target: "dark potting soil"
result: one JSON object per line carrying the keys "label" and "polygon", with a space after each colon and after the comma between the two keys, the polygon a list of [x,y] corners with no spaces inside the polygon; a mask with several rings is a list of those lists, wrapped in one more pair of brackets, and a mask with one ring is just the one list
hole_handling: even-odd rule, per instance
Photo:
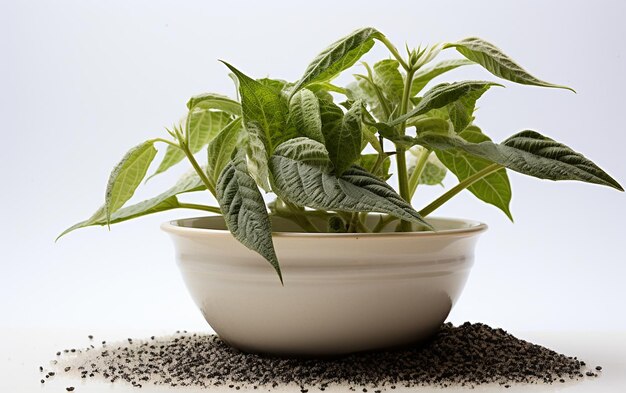
{"label": "dark potting soil", "polygon": [[215,335],[192,334],[178,332],[173,336],[153,337],[143,340],[129,339],[122,343],[108,344],[103,341],[102,346],[59,351],[51,366],[55,371],[41,370],[48,379],[56,373],[75,376],[84,379],[104,379],[112,382],[124,381],[138,387],[150,384],[158,385],[203,387],[220,386],[235,389],[269,389],[287,385],[295,385],[304,393],[314,390],[323,390],[332,385],[347,386],[351,391],[366,392],[390,391],[399,387],[412,387],[425,385],[446,386],[472,386],[493,383],[508,387],[515,383],[547,384],[560,383],[575,379],[598,376],[601,367],[588,368],[584,362],[517,338],[500,329],[495,329],[480,323],[468,323],[455,327],[449,323],[443,325],[439,333],[428,342],[399,349],[350,355],[328,359],[295,359],[243,353],[227,345]]}

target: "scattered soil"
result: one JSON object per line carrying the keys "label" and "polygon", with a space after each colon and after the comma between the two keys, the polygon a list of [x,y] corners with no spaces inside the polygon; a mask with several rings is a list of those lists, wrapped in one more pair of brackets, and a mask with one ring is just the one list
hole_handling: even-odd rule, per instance
{"label": "scattered soil", "polygon": [[229,346],[213,335],[178,332],[174,335],[139,340],[130,338],[122,343],[107,343],[103,341],[101,346],[81,349],[68,349],[57,352],[56,359],[51,362],[51,370],[39,369],[46,380],[57,374],[72,375],[79,378],[126,382],[138,387],[150,384],[158,385],[203,387],[220,386],[235,389],[269,389],[285,385],[298,386],[301,392],[322,391],[330,386],[339,385],[358,392],[373,392],[390,391],[398,387],[433,386],[444,387],[461,385],[471,387],[483,384],[499,384],[506,388],[518,383],[545,384],[561,383],[586,377],[597,377],[601,372],[601,366],[589,367],[583,361],[519,339],[500,329],[495,329],[480,323],[468,323],[455,327],[449,323],[443,325],[438,334],[426,343],[392,350],[355,354],[329,359],[296,359],[244,353]]}

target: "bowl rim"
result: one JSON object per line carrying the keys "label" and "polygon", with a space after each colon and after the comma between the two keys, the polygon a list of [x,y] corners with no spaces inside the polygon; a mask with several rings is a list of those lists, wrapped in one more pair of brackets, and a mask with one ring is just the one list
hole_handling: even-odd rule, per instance
{"label": "bowl rim", "polygon": [[[488,228],[487,224],[477,221],[463,218],[443,217],[428,217],[430,221],[451,222],[466,225],[466,227],[433,231],[395,232],[363,233],[318,233],[304,232],[282,231],[272,231],[272,238],[359,238],[363,237],[372,238],[397,237],[432,237],[459,236],[476,235],[485,232]],[[227,229],[196,228],[182,225],[182,221],[195,221],[216,218],[222,218],[216,214],[215,216],[204,216],[184,218],[163,222],[160,226],[161,230],[173,235],[188,236],[201,236],[212,235],[233,236]]]}

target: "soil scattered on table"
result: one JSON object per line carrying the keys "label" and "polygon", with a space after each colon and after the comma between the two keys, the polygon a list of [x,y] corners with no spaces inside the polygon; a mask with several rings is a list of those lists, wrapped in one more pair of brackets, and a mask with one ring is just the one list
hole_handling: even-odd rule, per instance
{"label": "soil scattered on table", "polygon": [[[101,346],[58,352],[50,367],[58,373],[85,379],[103,379],[111,382],[124,381],[138,388],[151,383],[155,385],[204,387],[219,386],[235,389],[269,389],[284,385],[297,386],[302,393],[318,390],[322,391],[333,385],[347,386],[352,391],[375,393],[394,390],[398,387],[433,386],[465,386],[472,387],[483,384],[499,384],[506,388],[516,383],[545,384],[561,383],[586,377],[597,377],[602,367],[588,368],[584,361],[560,354],[544,347],[521,340],[500,329],[495,329],[480,323],[468,323],[455,327],[449,323],[443,325],[438,334],[426,343],[393,350],[355,354],[329,359],[296,359],[243,353],[227,345],[215,335],[178,332],[172,336],[129,339],[120,343],[105,343]],[[54,371],[45,370],[47,379],[54,375]]]}

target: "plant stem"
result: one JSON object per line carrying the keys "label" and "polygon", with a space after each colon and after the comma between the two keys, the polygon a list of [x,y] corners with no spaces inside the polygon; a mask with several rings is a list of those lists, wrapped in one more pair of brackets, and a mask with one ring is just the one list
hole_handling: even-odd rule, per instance
{"label": "plant stem", "polygon": [[504,167],[495,163],[488,166],[471,176],[465,179],[442,195],[434,201],[418,212],[423,217],[427,216],[457,194],[481,179]]}
{"label": "plant stem", "polygon": [[373,229],[372,232],[377,233],[381,232],[388,224],[396,220],[397,220],[397,218],[393,216],[388,215],[380,220],[379,221]]}
{"label": "plant stem", "polygon": [[[161,142],[169,145],[176,148],[181,149],[181,147],[177,144],[174,142],[161,138],[156,138],[152,140],[155,142]],[[173,133],[170,135],[174,135]]]}
{"label": "plant stem", "polygon": [[185,203],[179,203],[179,207],[182,208],[199,210],[211,212],[218,214],[222,214],[221,209],[218,207],[203,205],[199,204]]}
{"label": "plant stem", "polygon": [[431,150],[424,148],[422,151],[415,168],[409,179],[409,191],[411,198],[414,196],[417,187],[419,183],[419,179],[425,167],[429,157],[431,153]]}
{"label": "plant stem", "polygon": [[214,187],[212,183],[208,178],[205,172],[204,172],[191,152],[188,148],[186,144],[182,143],[180,140],[181,148],[192,165],[194,169],[204,184],[214,197],[216,197],[216,192]]}
{"label": "plant stem", "polygon": [[382,36],[377,38],[386,46],[391,53],[406,71],[408,72],[410,71],[410,67],[404,60],[398,51],[395,47],[387,38],[387,37],[380,35]]}
{"label": "plant stem", "polygon": [[309,219],[306,215],[302,214],[302,212],[299,208],[292,204],[283,200],[284,205],[288,208],[290,213],[289,218],[296,222],[301,228],[308,232],[316,233],[321,232]]}
{"label": "plant stem", "polygon": [[[408,175],[406,163],[406,154],[405,156],[406,148],[396,145],[396,149],[397,155],[396,160],[397,164],[399,188],[400,196],[410,204],[411,202],[411,196],[408,185]],[[412,69],[408,69],[407,72],[399,116],[403,116],[407,111],[412,81],[415,71]],[[411,230],[411,224],[407,221],[402,220],[400,225],[401,231],[406,232]],[[400,125],[400,135],[405,135],[406,121],[403,121]]]}

